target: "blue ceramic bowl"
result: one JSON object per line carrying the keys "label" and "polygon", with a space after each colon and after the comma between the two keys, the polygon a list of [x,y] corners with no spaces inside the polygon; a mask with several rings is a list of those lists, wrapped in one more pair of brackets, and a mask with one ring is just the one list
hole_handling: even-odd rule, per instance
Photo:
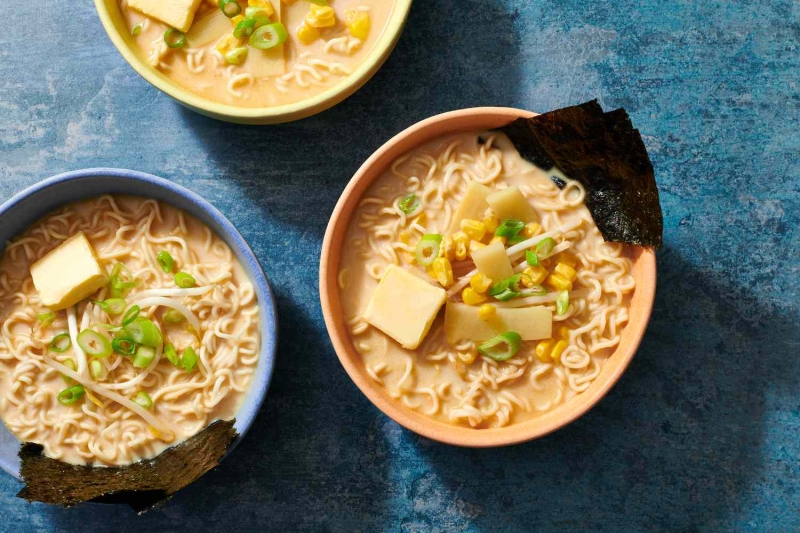
{"label": "blue ceramic bowl", "polygon": [[[225,216],[211,204],[192,191],[162,178],[136,171],[107,168],[95,168],[64,173],[42,181],[21,192],[0,206],[0,254],[7,242],[30,226],[35,221],[62,205],[103,194],[121,194],[142,196],[156,199],[186,211],[207,225],[221,237],[236,255],[254,285],[260,306],[262,339],[260,358],[248,393],[236,417],[235,428],[240,435],[229,448],[229,453],[244,436],[252,424],[266,396],[273,372],[277,345],[277,318],[274,299],[265,275],[255,255],[242,236]],[[17,454],[21,443],[0,423],[0,468],[19,479],[20,462]]]}

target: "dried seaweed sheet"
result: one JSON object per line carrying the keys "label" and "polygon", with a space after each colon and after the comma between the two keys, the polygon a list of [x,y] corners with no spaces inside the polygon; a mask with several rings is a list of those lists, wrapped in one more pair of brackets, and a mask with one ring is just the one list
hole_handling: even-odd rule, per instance
{"label": "dried seaweed sheet", "polygon": [[[579,181],[586,189],[586,204],[605,240],[643,246],[662,247],[663,220],[653,168],[640,134],[633,126],[626,110],[620,109],[604,113],[596,99],[583,104],[556,110],[528,119],[519,119],[497,130],[507,135],[522,157],[542,169],[549,170],[555,166],[570,178]],[[565,186],[563,181],[553,176],[553,181],[560,187]]]}
{"label": "dried seaweed sheet", "polygon": [[218,465],[237,433],[233,428],[235,420],[214,422],[198,434],[181,443],[169,448],[153,459],[142,461],[123,467],[93,467],[89,465],[74,465],[44,457],[42,445],[31,443],[23,444],[19,453],[22,462],[21,473],[26,485],[17,496],[27,500],[70,507],[83,502],[116,503],[125,503],[140,513],[168,500],[174,493],[193,482]]}

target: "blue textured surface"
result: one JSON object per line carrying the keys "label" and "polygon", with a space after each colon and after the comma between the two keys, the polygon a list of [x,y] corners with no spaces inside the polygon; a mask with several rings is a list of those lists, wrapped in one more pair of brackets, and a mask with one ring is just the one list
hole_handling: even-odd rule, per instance
{"label": "blue textured surface", "polygon": [[[0,21],[0,193],[2,200],[28,184],[64,170],[103,165],[134,168],[163,176],[196,190],[220,208],[250,241],[275,287],[282,324],[277,372],[266,404],[249,436],[221,468],[181,493],[166,508],[136,519],[129,510],[96,506],[67,511],[16,500],[19,483],[0,476],[0,531],[161,531],[204,530],[373,531],[655,530],[660,531],[800,531],[800,407],[798,219],[800,204],[800,53],[800,3],[788,1],[738,1],[418,0],[396,51],[376,77],[351,99],[330,111],[299,123],[269,128],[247,128],[216,122],[180,108],[132,73],[106,38],[89,1],[37,1],[23,9],[6,9]],[[399,428],[372,407],[347,378],[327,341],[317,297],[317,256],[328,216],[348,178],[371,152],[397,131],[436,112],[483,104],[515,106],[544,111],[596,97],[608,108],[624,106],[643,133],[655,166],[665,215],[665,248],[659,255],[659,289],[653,319],[641,349],[623,379],[595,409],[571,426],[536,442],[500,450],[463,450],[432,443]]]}

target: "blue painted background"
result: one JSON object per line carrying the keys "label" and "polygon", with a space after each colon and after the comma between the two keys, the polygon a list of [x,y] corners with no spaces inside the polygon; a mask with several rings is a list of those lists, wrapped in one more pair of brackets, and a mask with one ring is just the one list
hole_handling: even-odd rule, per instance
{"label": "blue painted background", "polygon": [[[33,0],[0,16],[0,200],[52,173],[94,166],[121,166],[158,174],[196,190],[220,208],[249,240],[273,282],[282,321],[278,366],[266,405],[241,447],[217,470],[178,495],[166,508],[137,519],[128,509],[96,506],[67,511],[16,500],[19,483],[0,474],[0,531],[315,531],[624,531],[800,531],[800,304],[798,215],[800,204],[800,2],[762,0],[738,1],[418,0],[394,55],[370,83],[337,108],[295,124],[250,129],[218,122],[186,111],[146,84],[127,66],[105,36],[89,0]],[[658,256],[659,286],[653,319],[640,351],[622,380],[594,410],[571,426],[538,441],[506,449],[464,450],[433,443],[401,429],[370,405],[345,375],[327,339],[317,296],[317,260],[327,218],[345,184],[364,159],[396,132],[434,113],[477,105],[506,105],[545,111],[597,97],[607,109],[624,105],[643,134],[655,167],[665,216],[665,246]]]}

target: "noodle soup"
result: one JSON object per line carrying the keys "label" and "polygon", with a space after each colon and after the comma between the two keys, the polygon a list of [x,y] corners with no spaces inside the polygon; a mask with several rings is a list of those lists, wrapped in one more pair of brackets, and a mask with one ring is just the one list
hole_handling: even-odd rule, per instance
{"label": "noodle soup", "polygon": [[[584,202],[585,187],[554,169],[545,171],[523,160],[508,139],[500,133],[457,134],[431,142],[400,157],[364,194],[345,235],[338,279],[341,302],[353,346],[362,357],[367,374],[401,404],[437,420],[468,428],[498,428],[530,419],[554,409],[588,389],[618,344],[629,317],[630,301],[634,291],[633,264],[626,245],[605,242]],[[559,188],[550,177],[555,176],[564,187]]]}
{"label": "noodle soup", "polygon": [[180,210],[154,200],[136,197],[105,196],[69,205],[49,215],[6,246],[0,265],[0,316],[2,320],[2,342],[0,346],[0,419],[20,441],[43,444],[45,456],[70,463],[120,467],[155,455],[201,431],[215,420],[233,418],[245,397],[258,361],[260,340],[258,303],[254,288],[231,249],[204,224]]}
{"label": "noodle soup", "polygon": [[126,25],[131,31],[137,53],[151,65],[184,88],[200,96],[219,103],[245,107],[269,107],[298,102],[321,93],[349,76],[366,58],[380,37],[395,4],[389,0],[334,0],[320,2],[275,0],[190,0],[175,3],[175,9],[168,9],[162,0],[121,0],[120,6]]}

